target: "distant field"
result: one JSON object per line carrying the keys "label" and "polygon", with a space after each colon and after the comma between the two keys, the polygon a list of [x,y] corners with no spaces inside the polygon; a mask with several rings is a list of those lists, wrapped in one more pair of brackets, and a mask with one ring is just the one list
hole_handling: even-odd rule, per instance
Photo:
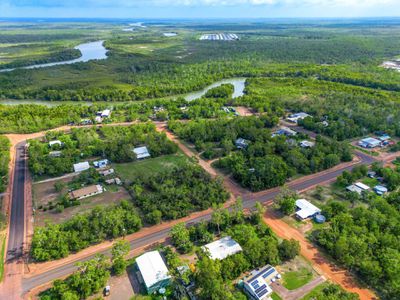
{"label": "distant field", "polygon": [[117,164],[113,164],[113,169],[114,167],[117,173],[123,180],[128,182],[139,176],[145,176],[154,174],[159,172],[167,168],[171,168],[187,161],[187,157],[182,153],[179,153],[175,155],[165,155],[160,157],[143,160],[130,163]]}

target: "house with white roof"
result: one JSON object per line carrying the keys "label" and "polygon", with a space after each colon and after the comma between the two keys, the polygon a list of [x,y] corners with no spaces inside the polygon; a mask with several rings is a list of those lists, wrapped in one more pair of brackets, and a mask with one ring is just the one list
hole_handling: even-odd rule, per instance
{"label": "house with white roof", "polygon": [[102,111],[100,117],[103,118],[107,118],[111,116],[111,111],[110,109],[106,109]]}
{"label": "house with white roof", "polygon": [[267,300],[273,292],[269,284],[274,281],[279,278],[280,278],[280,274],[276,270],[275,268],[269,265],[267,265],[260,269],[253,270],[249,276],[243,280],[244,284],[244,289],[247,294],[253,299],[258,300]]}
{"label": "house with white roof", "polygon": [[157,251],[150,251],[152,252],[147,252],[140,256],[136,258],[136,264],[139,270],[148,294],[151,294],[169,285],[171,277],[168,273],[169,273],[166,265],[159,252]]}
{"label": "house with white roof", "polygon": [[315,142],[310,141],[306,140],[304,140],[299,143],[300,147],[305,148],[311,148],[315,146]]}
{"label": "house with white roof", "polygon": [[57,140],[54,140],[49,142],[49,147],[51,148],[56,145],[60,146],[61,148],[63,144],[61,141]]}
{"label": "house with white roof", "polygon": [[249,143],[248,141],[242,138],[238,138],[235,142],[235,146],[239,149],[244,149],[248,147]]}
{"label": "house with white roof", "polygon": [[296,206],[297,210],[296,213],[296,217],[300,219],[300,220],[304,220],[313,217],[318,214],[321,213],[321,209],[320,209],[308,201],[304,199],[300,199],[296,200]]}
{"label": "house with white roof", "polygon": [[306,118],[306,117],[310,117],[310,115],[304,112],[300,112],[298,113],[292,114],[286,119],[289,121],[293,123],[296,123],[297,124],[299,120],[302,120]]}
{"label": "house with white roof", "polygon": [[235,241],[229,236],[223,238],[208,244],[202,247],[203,250],[205,250],[211,259],[215,260],[217,259],[222,260],[229,256],[233,255],[242,251],[242,247]]}
{"label": "house with white roof", "polygon": [[360,195],[365,192],[369,191],[370,189],[370,187],[360,182],[356,182],[356,183],[351,185],[347,187],[346,186],[346,190],[351,192],[355,192]]}
{"label": "house with white roof", "polygon": [[142,146],[144,147],[138,147],[133,149],[133,151],[136,155],[137,160],[138,159],[142,159],[146,158],[151,157],[151,156],[146,146]]}
{"label": "house with white roof", "polygon": [[369,137],[363,139],[358,142],[358,145],[364,148],[375,148],[381,145],[381,141],[377,139]]}
{"label": "house with white roof", "polygon": [[89,169],[90,167],[89,162],[87,161],[83,162],[81,162],[73,165],[74,170],[75,174],[77,172],[81,172]]}

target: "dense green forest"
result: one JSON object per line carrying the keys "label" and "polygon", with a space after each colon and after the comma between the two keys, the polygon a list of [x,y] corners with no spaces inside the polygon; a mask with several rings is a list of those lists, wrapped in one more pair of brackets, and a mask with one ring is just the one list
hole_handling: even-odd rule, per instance
{"label": "dense green forest", "polygon": [[40,227],[36,228],[32,239],[31,252],[32,258],[36,261],[47,261],[62,258],[87,247],[93,244],[99,243],[107,239],[114,239],[138,231],[142,225],[141,219],[132,204],[128,201],[122,201],[121,203],[110,207],[96,207],[91,212],[75,216],[71,219],[61,224],[49,224],[44,227]]}
{"label": "dense green forest", "polygon": [[[134,161],[136,157],[133,151],[134,147],[146,145],[153,158],[165,154],[171,154],[177,152],[177,147],[173,142],[169,141],[165,134],[158,133],[155,129],[155,125],[150,123],[142,123],[130,126],[108,126],[100,128],[73,128],[70,135],[62,132],[48,132],[44,142],[37,140],[30,141],[29,152],[29,168],[34,175],[58,176],[73,171],[73,164],[91,157],[104,157],[114,162],[127,162]],[[50,147],[48,141],[57,140],[61,141],[62,145],[55,145]],[[51,156],[49,153],[55,150],[61,151],[61,155],[57,157]]]}
{"label": "dense green forest", "polygon": [[10,158],[10,142],[7,137],[3,136],[0,136],[0,193],[4,192],[6,188],[8,181],[9,164]]}
{"label": "dense green forest", "polygon": [[163,220],[178,219],[188,215],[191,212],[199,210],[205,210],[215,204],[219,204],[223,203],[229,198],[229,194],[225,190],[220,179],[215,180],[199,166],[192,164],[188,164],[178,167],[164,170],[158,174],[139,177],[135,179],[129,188],[135,204],[142,210],[145,215],[145,220],[151,224],[159,223]]}
{"label": "dense green forest", "polygon": [[400,195],[397,191],[384,198],[374,197],[370,198],[368,208],[362,207],[355,208],[350,211],[341,205],[334,205],[329,207],[329,211],[326,215],[330,217],[330,226],[326,229],[317,230],[314,234],[315,241],[339,262],[358,274],[362,279],[379,292],[383,299],[397,299],[400,292],[399,277],[400,279],[400,268],[399,264],[400,258],[399,238],[400,215],[399,204]]}
{"label": "dense green forest", "polygon": [[[293,111],[305,111],[313,117],[302,120],[299,124],[310,130],[341,140],[363,135],[377,131],[385,131],[393,135],[400,135],[400,112],[398,108],[400,97],[399,92],[386,91],[379,88],[369,88],[342,83],[299,77],[301,78],[274,77],[272,78],[257,78],[248,80],[246,89],[247,95],[241,101],[257,108],[257,103],[252,99],[264,97],[268,98],[270,102],[279,104]],[[327,126],[322,121],[327,121]]]}
{"label": "dense green forest", "polygon": [[[183,123],[178,121],[169,122],[169,127],[181,138],[195,145],[197,150],[201,152],[203,157],[211,159],[223,157],[215,163],[216,167],[224,169],[232,173],[234,178],[243,186],[253,191],[257,191],[281,185],[285,183],[287,179],[297,174],[308,174],[331,168],[343,161],[350,161],[352,156],[349,146],[345,144],[317,135],[315,147],[302,148],[297,144],[308,137],[301,134],[291,138],[287,138],[283,136],[272,136],[270,128],[277,124],[278,119],[276,115],[265,114],[259,117],[248,117],[231,119],[207,120],[192,121]],[[248,145],[243,149],[238,150],[235,141],[239,138],[245,139]]]}

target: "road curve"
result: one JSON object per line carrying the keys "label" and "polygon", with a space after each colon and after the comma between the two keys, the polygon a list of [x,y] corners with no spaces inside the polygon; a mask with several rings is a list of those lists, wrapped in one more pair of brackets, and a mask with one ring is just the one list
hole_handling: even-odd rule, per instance
{"label": "road curve", "polygon": [[[76,270],[76,262],[81,261],[85,261],[94,257],[92,255],[85,258],[74,262],[71,262],[59,267],[28,278],[24,278],[22,284],[23,293],[27,293],[32,289],[39,286],[72,273]],[[311,178],[294,184],[289,184],[290,188],[296,190],[303,190],[316,185],[332,181],[345,170],[351,170],[354,166],[364,164],[369,165],[376,161],[374,158],[361,152],[357,151],[357,155],[360,160],[358,163],[329,171],[323,172],[320,176]],[[171,227],[167,228],[130,241],[131,250],[135,250],[167,238]],[[255,195],[250,193],[243,195],[243,207],[246,209],[252,209],[257,201],[267,204],[273,200],[279,192],[279,188],[266,191],[260,195]],[[192,219],[186,223],[191,225],[211,218],[211,213]],[[110,249],[98,253],[109,255],[110,253]]]}

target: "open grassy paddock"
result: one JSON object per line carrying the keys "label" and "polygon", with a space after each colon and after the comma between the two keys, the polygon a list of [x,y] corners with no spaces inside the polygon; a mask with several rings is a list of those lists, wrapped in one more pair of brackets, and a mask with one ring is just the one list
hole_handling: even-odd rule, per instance
{"label": "open grassy paddock", "polygon": [[138,176],[146,176],[162,172],[163,169],[171,168],[187,161],[188,158],[182,153],[178,151],[178,154],[168,155],[161,156],[156,158],[151,158],[140,161],[137,161],[129,163],[113,164],[113,168],[115,169],[117,174],[126,182],[128,183]]}

